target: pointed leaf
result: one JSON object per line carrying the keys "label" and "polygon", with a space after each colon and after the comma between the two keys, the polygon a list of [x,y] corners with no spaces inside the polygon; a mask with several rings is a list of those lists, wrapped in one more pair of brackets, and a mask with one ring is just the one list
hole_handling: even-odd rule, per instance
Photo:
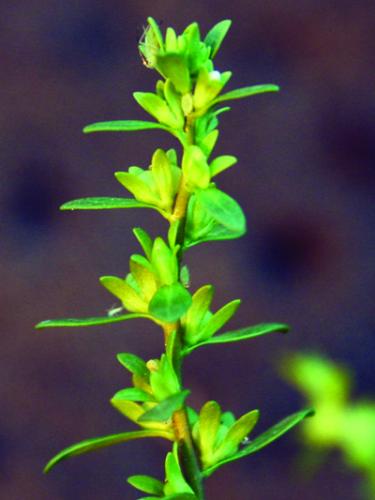
{"label": "pointed leaf", "polygon": [[163,48],[164,46],[163,41],[163,37],[160,29],[158,24],[155,20],[155,19],[150,16],[150,17],[147,18],[147,21],[153,31],[155,37],[159,46],[159,48]]}
{"label": "pointed leaf", "polygon": [[188,347],[184,349],[183,354],[186,355],[198,347],[205,345],[236,342],[268,334],[269,333],[287,333],[289,330],[289,326],[285,324],[273,323],[268,324],[261,324],[227,332],[226,333],[214,336],[204,341]]}
{"label": "pointed leaf", "polygon": [[166,479],[166,483],[164,489],[165,495],[172,495],[184,493],[193,493],[191,488],[185,479],[180,467],[178,460],[178,455],[174,453],[169,452],[166,457],[165,465]]}
{"label": "pointed leaf", "polygon": [[156,495],[160,497],[163,495],[163,486],[164,486],[162,482],[150,476],[146,475],[134,475],[127,478],[127,482],[135,488],[143,492]]}
{"label": "pointed leaf", "polygon": [[139,227],[135,227],[137,228],[133,228],[133,232],[141,246],[148,260],[149,258],[149,261],[151,257],[152,247],[153,243],[151,238],[146,231]]}
{"label": "pointed leaf", "polygon": [[171,440],[171,435],[169,432],[161,430],[142,430],[140,431],[136,431],[110,435],[102,437],[88,439],[80,442],[66,448],[56,455],[48,462],[44,469],[45,473],[49,472],[56,464],[70,457],[93,451],[105,447],[137,439],[151,437],[160,437]]}
{"label": "pointed leaf", "polygon": [[175,322],[185,313],[190,306],[192,301],[191,296],[187,290],[183,287],[181,283],[178,282],[171,285],[162,286],[156,293],[149,304],[149,313],[158,319],[167,322]]}
{"label": "pointed leaf", "polygon": [[141,358],[131,353],[119,353],[116,357],[120,364],[124,366],[128,371],[135,375],[137,375],[143,378],[149,378],[149,371],[144,360]]}
{"label": "pointed leaf", "polygon": [[213,177],[237,163],[237,161],[238,161],[236,157],[231,155],[223,155],[216,158],[210,163],[209,168],[210,166],[211,177]]}
{"label": "pointed leaf", "polygon": [[258,451],[277,439],[287,432],[304,419],[314,414],[314,410],[310,409],[305,409],[289,416],[270,428],[265,432],[257,437],[253,440],[241,450],[232,456],[227,458],[208,468],[201,473],[205,477],[209,476],[217,469],[227,463],[234,461]]}
{"label": "pointed leaf", "polygon": [[214,314],[212,316],[201,330],[198,337],[202,340],[208,339],[228,322],[230,318],[234,315],[239,306],[241,302],[240,298],[230,302],[221,308]]}
{"label": "pointed leaf", "polygon": [[153,208],[153,206],[139,201],[133,198],[123,198],[101,197],[94,197],[90,198],[77,199],[67,202],[60,206],[60,210],[90,210],[113,209],[136,208]]}
{"label": "pointed leaf", "polygon": [[131,169],[129,169],[129,172],[115,172],[115,178],[119,181],[121,185],[125,187],[140,203],[152,208],[159,205],[160,200],[156,193],[154,192],[152,188],[142,176],[131,173]]}
{"label": "pointed leaf", "polygon": [[185,327],[185,331],[186,337],[194,336],[195,332],[199,331],[202,322],[208,311],[212,301],[214,289],[212,285],[205,285],[200,288],[193,294],[191,307],[188,310],[184,319]]}
{"label": "pointed leaf", "polygon": [[159,96],[153,93],[149,92],[134,92],[133,94],[134,98],[141,107],[155,118],[161,123],[164,124],[164,128],[166,126],[174,128],[182,128],[183,124],[173,113],[166,102]]}
{"label": "pointed leaf", "polygon": [[203,42],[210,47],[211,47],[211,51],[210,55],[211,59],[213,59],[221,45],[231,25],[232,21],[230,20],[222,20],[214,26],[207,34]]}
{"label": "pointed leaf", "polygon": [[81,318],[73,318],[57,319],[45,320],[39,323],[34,327],[37,329],[47,328],[72,327],[80,327],[100,325],[114,323],[124,321],[129,319],[138,318],[146,318],[150,316],[146,314],[134,313],[121,315],[113,316],[95,317]]}
{"label": "pointed leaf", "polygon": [[238,447],[241,443],[248,435],[252,430],[257,422],[259,417],[259,410],[252,410],[241,417],[236,421],[232,424],[223,440],[217,450],[215,450],[215,457],[220,459],[231,455],[237,451]]}
{"label": "pointed leaf", "polygon": [[214,100],[215,105],[220,102],[230,100],[239,99],[251,96],[262,93],[269,92],[276,92],[280,90],[279,86],[272,84],[264,84],[260,85],[249,86],[237,89],[234,90],[221,95]]}
{"label": "pointed leaf", "polygon": [[153,129],[159,129],[168,130],[168,128],[164,125],[154,122],[135,120],[116,120],[114,121],[104,122],[100,122],[88,125],[84,127],[83,132],[85,133],[100,132],[104,131],[105,132],[115,131],[113,132],[132,131],[144,130]]}
{"label": "pointed leaf", "polygon": [[216,129],[208,133],[203,139],[199,141],[199,145],[202,150],[206,156],[208,158],[216,144],[219,135],[219,131]]}
{"label": "pointed leaf", "polygon": [[181,388],[179,379],[167,354],[161,354],[160,362],[156,363],[156,370],[149,366],[150,361],[147,365],[150,369],[150,384],[155,398],[160,402],[172,396],[181,392]]}
{"label": "pointed leaf", "polygon": [[211,458],[220,425],[221,415],[221,409],[219,405],[216,401],[209,401],[202,406],[199,415],[199,431],[198,435],[199,443],[199,447],[201,451],[203,464],[204,463]]}
{"label": "pointed leaf", "polygon": [[99,280],[102,285],[111,293],[121,300],[125,308],[133,312],[139,312],[143,313],[147,307],[147,305],[137,292],[135,290],[128,282],[118,277],[114,276],[102,276]]}
{"label": "pointed leaf", "polygon": [[152,402],[155,400],[153,396],[145,391],[134,387],[129,387],[131,388],[126,388],[119,391],[112,397],[112,400],[123,400],[139,402]]}
{"label": "pointed leaf", "polygon": [[140,422],[154,421],[159,422],[164,422],[170,419],[174,412],[180,409],[190,392],[189,390],[185,390],[181,392],[173,395],[159,403],[159,404],[143,414],[138,420]]}

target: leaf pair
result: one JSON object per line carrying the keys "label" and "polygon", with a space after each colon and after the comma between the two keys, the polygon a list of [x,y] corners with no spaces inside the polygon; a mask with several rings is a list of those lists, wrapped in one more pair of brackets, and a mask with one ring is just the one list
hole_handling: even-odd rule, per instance
{"label": "leaf pair", "polygon": [[101,283],[122,302],[129,311],[142,313],[149,316],[157,322],[175,322],[186,312],[191,303],[191,296],[179,281],[178,263],[176,253],[177,247],[173,250],[166,244],[162,238],[157,237],[153,242],[144,230],[136,229],[135,233],[145,252],[146,256],[132,255],[130,259],[130,272],[125,279],[111,276],[105,276],[100,279]]}
{"label": "leaf pair", "polygon": [[260,450],[283,435],[306,418],[312,416],[315,412],[311,409],[307,409],[295,413],[285,418],[254,439],[249,441],[249,443],[243,446],[240,450],[228,457],[220,460],[219,461],[203,470],[202,474],[204,477],[208,477],[219,468],[226,464],[254,453]]}
{"label": "leaf pair", "polygon": [[130,353],[121,353],[116,356],[119,361],[126,369],[132,373],[134,387],[120,390],[115,394],[111,400],[111,404],[126,417],[135,423],[143,427],[153,429],[172,430],[170,420],[174,412],[180,409],[189,393],[188,389],[181,392],[178,378],[167,356],[163,354],[160,360],[151,360],[146,364],[142,359],[135,355]]}
{"label": "leaf pair", "polygon": [[205,341],[214,335],[220,328],[226,324],[236,311],[241,301],[235,300],[225,305],[214,314],[210,313],[210,307],[213,297],[213,285],[205,285],[197,290],[192,297],[192,304],[181,320],[184,331],[184,342],[188,347]]}
{"label": "leaf pair", "polygon": [[254,410],[244,415],[238,420],[234,420],[233,415],[229,413],[229,426],[227,414],[227,423],[222,415],[220,407],[216,401],[208,401],[202,408],[199,414],[199,418],[193,429],[193,435],[196,443],[200,451],[200,457],[204,470],[234,455],[242,442],[252,430],[258,420],[259,414],[258,410]]}
{"label": "leaf pair", "polygon": [[174,163],[176,156],[174,149],[166,152],[161,149],[157,149],[153,155],[151,164],[149,170],[144,170],[138,167],[130,167],[127,172],[116,172],[116,178],[126,189],[132,193],[137,201],[147,206],[151,206],[157,210],[163,215],[168,218],[172,212],[175,197],[177,193],[179,186],[181,174],[181,169]]}

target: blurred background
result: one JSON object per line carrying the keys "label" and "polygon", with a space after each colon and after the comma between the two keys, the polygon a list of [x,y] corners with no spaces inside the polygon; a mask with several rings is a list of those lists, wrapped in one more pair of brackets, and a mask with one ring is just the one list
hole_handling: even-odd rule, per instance
{"label": "blurred background", "polygon": [[[277,366],[282,355],[293,350],[318,351],[350,366],[357,376],[354,397],[375,397],[373,298],[375,294],[374,270],[372,264],[375,172],[375,106],[373,53],[375,48],[373,1],[260,0],[205,3],[196,1],[56,0],[2,0],[0,6],[0,214],[0,326],[1,330],[0,369],[0,497],[5,500],[111,500],[136,498],[136,493],[125,482],[127,476],[138,473],[163,474],[162,454],[167,450],[160,441],[134,442],[66,461],[46,477],[40,473],[45,462],[60,449],[84,438],[130,430],[132,426],[107,403],[112,394],[129,383],[129,376],[115,360],[116,352],[131,351],[147,359],[159,356],[163,341],[157,329],[143,320],[109,326],[82,329],[33,331],[33,324],[46,318],[103,315],[113,304],[113,298],[98,283],[99,275],[127,273],[129,256],[137,247],[130,229],[139,224],[157,236],[166,225],[148,211],[58,212],[59,204],[77,197],[126,194],[113,177],[113,172],[135,164],[146,167],[155,148],[176,146],[172,138],[158,131],[83,136],[82,126],[97,121],[147,117],[131,97],[134,90],[151,91],[157,75],[143,66],[136,47],[148,14],[180,31],[193,20],[199,21],[204,35],[219,19],[232,18],[233,25],[216,59],[217,69],[234,71],[228,89],[259,83],[278,83],[282,91],[233,102],[232,111],[221,117],[221,137],[215,152],[239,156],[239,164],[218,177],[218,186],[239,201],[248,217],[248,236],[236,241],[206,244],[193,248],[187,258],[192,274],[192,289],[209,282],[216,284],[215,309],[237,296],[244,302],[230,326],[236,328],[260,322],[285,321],[292,326],[290,334],[197,350],[186,363],[186,385],[192,389],[191,403],[198,408],[207,399],[217,399],[224,409],[231,409],[238,415],[257,407],[262,413],[257,432],[305,405],[296,391],[281,380]],[[297,430],[257,454],[220,469],[207,483],[208,498],[241,500],[358,499],[360,478],[345,467],[339,455],[333,454],[314,476],[302,469]]]}

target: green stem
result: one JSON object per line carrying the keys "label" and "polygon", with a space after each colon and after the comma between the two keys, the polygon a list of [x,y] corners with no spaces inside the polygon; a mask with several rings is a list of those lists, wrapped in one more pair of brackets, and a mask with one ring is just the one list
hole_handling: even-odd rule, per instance
{"label": "green stem", "polygon": [[[187,415],[185,404],[181,409],[174,413],[172,420],[179,448],[181,466],[186,479],[194,491],[199,500],[204,500],[204,496],[203,481],[199,462],[192,438],[191,430]],[[184,177],[182,176],[173,212],[171,219],[171,223],[179,220],[179,226],[176,240],[176,244],[180,245],[180,250],[178,255],[179,263],[179,267],[181,267],[182,252],[185,235],[185,225],[187,208],[190,194],[186,189]],[[173,357],[173,364],[182,384],[181,366],[182,362],[181,347],[182,349],[182,333],[180,321],[165,329],[165,341],[168,342],[168,337],[172,330],[176,330],[177,335]],[[194,144],[193,121],[187,116],[185,131],[189,144]]]}

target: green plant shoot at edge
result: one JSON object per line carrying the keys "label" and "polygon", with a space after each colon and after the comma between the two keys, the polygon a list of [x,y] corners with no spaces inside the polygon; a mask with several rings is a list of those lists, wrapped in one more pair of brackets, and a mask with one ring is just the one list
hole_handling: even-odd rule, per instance
{"label": "green plant shoot at edge", "polygon": [[239,203],[216,186],[216,176],[236,163],[238,158],[231,155],[211,156],[218,138],[219,115],[230,110],[226,102],[278,90],[278,85],[270,84],[248,86],[223,92],[232,75],[230,71],[219,72],[214,65],[214,59],[231,24],[229,20],[218,22],[202,40],[198,23],[193,22],[179,35],[169,26],[164,35],[152,17],[138,46],[143,64],[160,75],[154,92],[134,92],[135,101],[153,118],[147,121],[126,120],[95,123],[84,127],[84,133],[105,132],[126,132],[159,129],[173,135],[180,145],[182,151],[157,149],[153,154],[149,168],[130,166],[127,171],[115,172],[115,178],[133,196],[120,198],[101,197],[73,200],[62,205],[61,210],[82,210],[144,208],[156,210],[167,220],[168,228],[164,237],[159,236],[154,239],[141,227],[134,228],[133,233],[140,246],[140,252],[130,256],[129,271],[126,277],[102,276],[99,281],[122,305],[103,317],[59,319],[42,321],[36,328],[77,327],[108,324],[138,318],[148,318],[162,329],[165,349],[159,358],[146,361],[134,354],[124,352],[117,355],[118,362],[131,374],[132,386],[118,391],[111,399],[112,406],[137,426],[137,430],[84,440],[63,450],[51,459],[45,467],[46,473],[64,459],[112,445],[142,438],[161,438],[171,442],[171,450],[165,457],[165,480],[146,475],[129,476],[128,482],[148,499],[204,500],[203,480],[226,464],[256,452],[282,435],[313,412],[307,409],[292,414],[254,438],[248,439],[259,417],[259,410],[252,410],[237,418],[229,411],[223,411],[217,401],[207,401],[198,412],[186,403],[190,392],[183,386],[182,367],[186,357],[199,347],[241,341],[272,333],[288,331],[288,326],[280,323],[261,324],[219,333],[235,313],[241,301],[236,298],[214,312],[210,310],[215,288],[208,283],[192,293],[188,289],[189,271],[183,262],[185,253],[191,247],[205,242],[240,238],[246,231],[246,220]]}

